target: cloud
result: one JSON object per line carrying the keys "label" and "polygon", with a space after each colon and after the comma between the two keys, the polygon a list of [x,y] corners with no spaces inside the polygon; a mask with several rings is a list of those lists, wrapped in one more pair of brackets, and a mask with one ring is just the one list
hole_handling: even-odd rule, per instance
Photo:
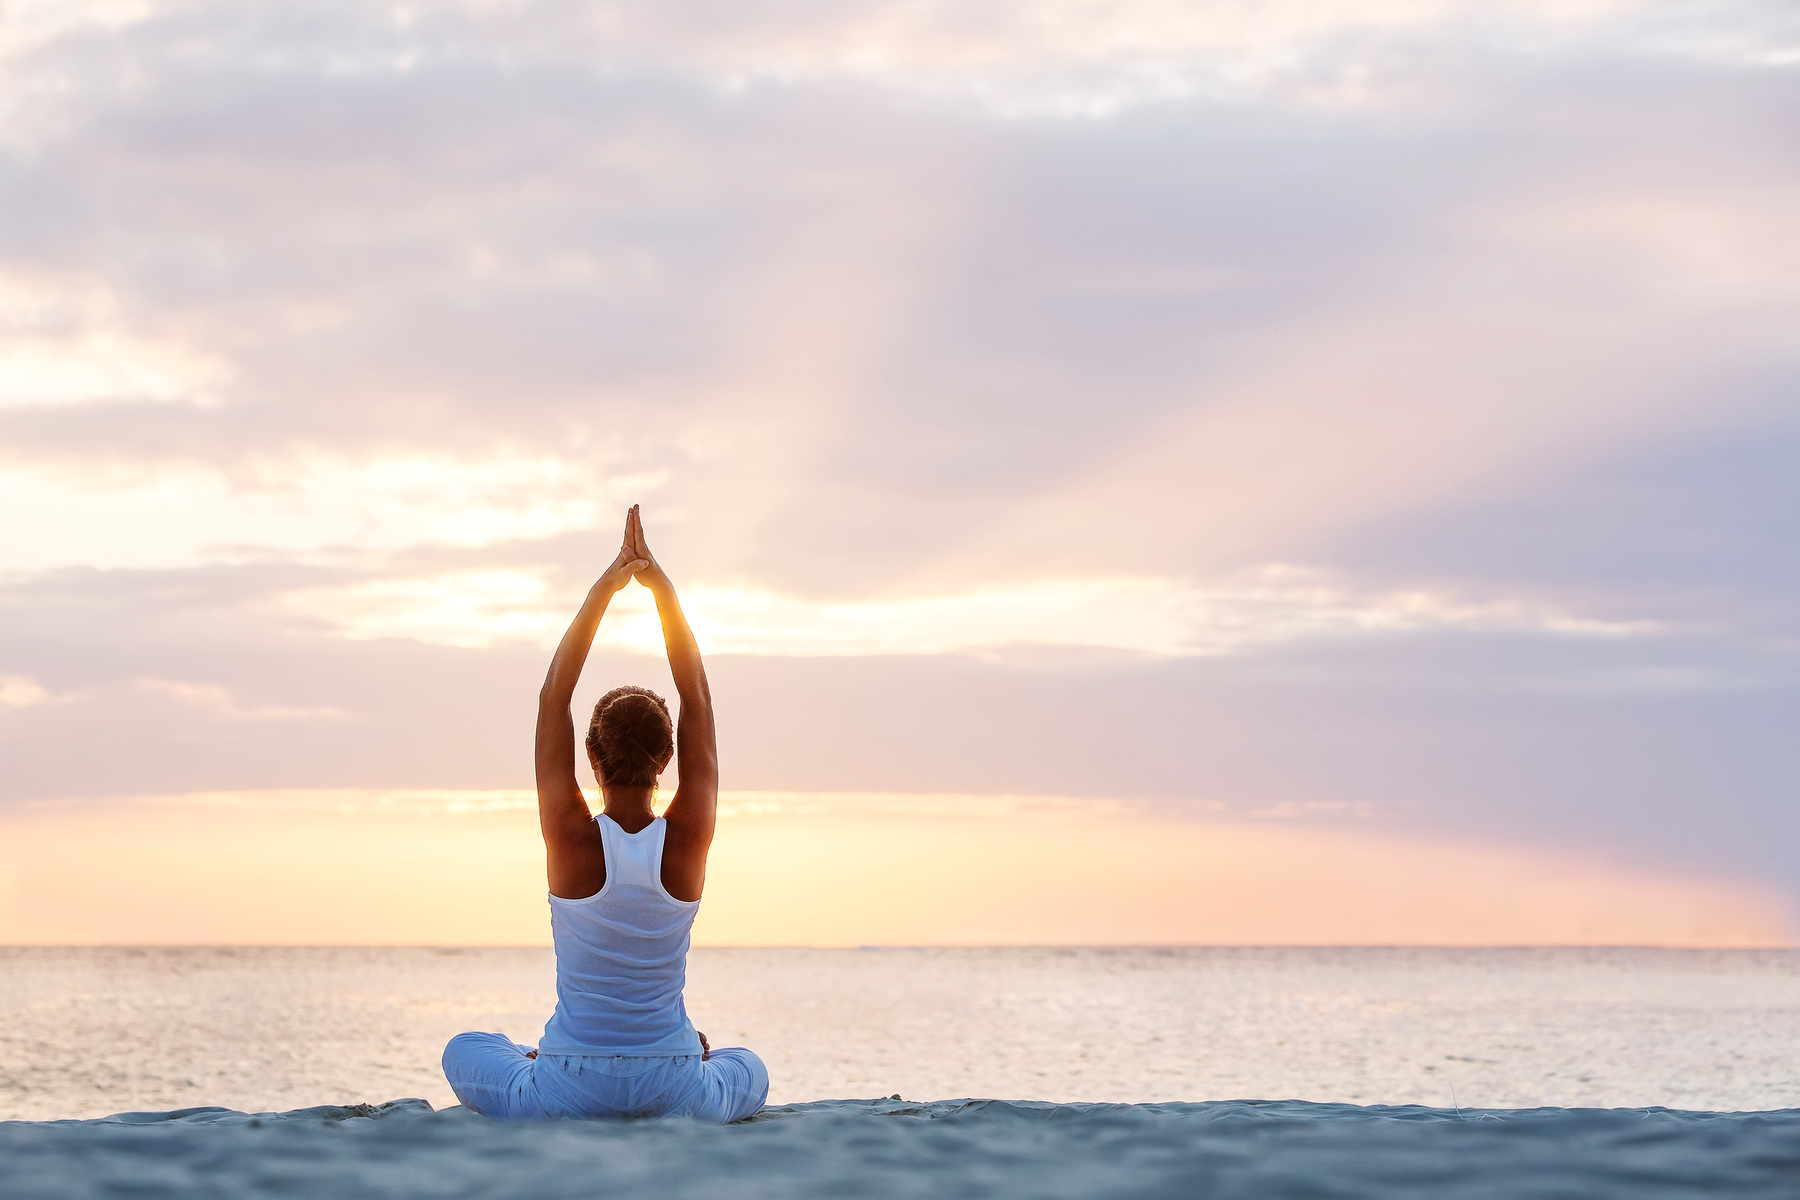
{"label": "cloud", "polygon": [[205,406],[218,403],[218,390],[232,374],[223,360],[139,329],[120,319],[118,295],[103,282],[40,270],[0,272],[0,408],[132,403],[184,403]]}
{"label": "cloud", "polygon": [[833,4],[809,0],[723,9],[704,5],[571,4],[555,0],[521,4],[435,3],[390,12],[347,5],[310,8],[307,22],[217,19],[212,4],[165,3],[22,4],[14,18],[14,59],[49,58],[66,44],[87,51],[98,36],[130,28],[142,43],[176,42],[189,54],[225,56],[260,50],[262,71],[326,70],[356,82],[420,74],[451,61],[497,62],[510,56],[548,64],[597,63],[614,70],[655,68],[703,80],[728,93],[758,86],[825,86],[846,82],[980,105],[1000,113],[1093,119],[1136,106],[1196,98],[1241,100],[1270,94],[1313,105],[1365,103],[1416,57],[1395,55],[1391,46],[1476,46],[1521,56],[1632,51],[1734,63],[1779,64],[1791,61],[1799,38],[1783,5],[1767,0],[1678,5],[1644,0],[1509,0],[1478,5],[1440,0],[1373,0],[1325,7],[1302,0],[1194,5],[1172,0],[928,3],[897,6]]}
{"label": "cloud", "polygon": [[[867,793],[722,790],[718,795],[721,817],[889,816],[903,813],[924,817],[978,816],[991,817],[1049,815],[1107,818],[1155,811],[1144,804],[1116,799],[953,793]],[[531,789],[293,788],[141,795],[115,798],[107,804],[223,808],[269,813],[301,812],[432,817],[499,812],[537,812],[537,793]],[[25,812],[46,812],[79,809],[89,802],[61,801],[28,805]],[[1205,811],[1225,813],[1226,805],[1214,805]],[[1324,811],[1328,806],[1310,805],[1307,812]]]}
{"label": "cloud", "polygon": [[365,583],[297,589],[282,598],[290,610],[322,622],[342,636],[357,640],[404,637],[432,644],[476,648],[515,641],[555,646],[573,613],[544,606],[552,593],[546,571],[482,567],[424,577],[373,580]]}
{"label": "cloud", "polygon": [[216,402],[210,387],[224,373],[217,363],[192,357],[170,347],[103,336],[60,342],[44,339],[0,338],[0,407],[22,407],[110,402],[185,402],[205,405]]}
{"label": "cloud", "polygon": [[338,720],[350,716],[345,710],[330,706],[243,705],[223,686],[164,679],[144,678],[133,681],[139,691],[167,697],[212,719],[227,721],[287,721]]}
{"label": "cloud", "polygon": [[57,702],[61,698],[46,690],[36,679],[28,676],[3,673],[0,677],[0,708],[20,709]]}
{"label": "cloud", "polygon": [[538,539],[615,523],[629,503],[656,492],[668,476],[664,471],[618,469],[617,457],[599,452],[587,460],[496,448],[485,454],[456,455],[417,450],[358,455],[313,450],[185,464],[71,466],[17,462],[0,468],[0,504],[37,509],[41,516],[8,542],[6,566],[14,570],[43,570],[76,565],[107,567],[179,567],[220,560],[277,557],[300,561],[432,546],[465,548]]}
{"label": "cloud", "polygon": [[[1163,3],[905,8],[796,4],[722,14],[706,8],[426,5],[401,14],[349,6],[244,13],[201,2],[52,18],[35,7],[12,54],[19,80],[18,216],[3,240],[22,311],[64,313],[53,334],[33,325],[30,394],[97,397],[128,390],[81,338],[208,363],[204,380],[163,367],[162,393],[216,395],[219,407],[131,415],[35,405],[0,418],[5,500],[46,514],[6,567],[190,563],[209,545],[275,550],[493,542],[605,525],[614,492],[580,494],[580,463],[662,481],[656,500],[697,515],[682,546],[700,574],[818,595],[1082,574],[1067,549],[1108,531],[1124,574],[1208,577],[1265,561],[1313,561],[1319,543],[1394,514],[1443,505],[1628,437],[1671,436],[1744,406],[1741,372],[1784,355],[1795,299],[1779,245],[1797,181],[1771,136],[1770,65],[1670,50],[1707,29],[1773,53],[1792,39],[1779,6],[1616,4],[1183,6]],[[1307,79],[1321,58],[1342,62],[1319,79],[1407,80],[1428,104],[1319,106],[1272,83],[1221,97],[1194,79]],[[427,464],[442,480],[435,497],[398,503],[381,481]],[[1162,99],[1065,120],[1162,79]],[[779,581],[766,565],[775,539],[792,552]]]}
{"label": "cloud", "polygon": [[[683,589],[683,607],[706,653],[817,657],[966,653],[1011,646],[1091,647],[1159,657],[1210,656],[1305,640],[1440,630],[1525,632],[1615,638],[1655,632],[1654,622],[1587,620],[1547,606],[1513,601],[1470,602],[1438,591],[1358,592],[1315,572],[1272,566],[1243,580],[1212,586],[1148,577],[1087,577],[981,589],[961,594],[886,600],[824,601],[750,588],[695,585]],[[552,585],[545,570],[469,569],[439,575],[300,589],[283,596],[284,605],[352,639],[403,637],[441,645],[481,647],[518,640],[553,649],[580,600]],[[636,588],[619,594],[601,627],[595,644],[660,656],[663,635],[653,608]]]}
{"label": "cloud", "polygon": [[[131,5],[16,4],[8,9],[0,106],[0,512],[0,663],[28,684],[2,721],[8,798],[251,786],[516,786],[544,648],[607,558],[623,505],[641,499],[733,703],[728,756],[745,787],[977,793],[1134,791],[1235,812],[1359,804],[1420,828],[1552,839],[1791,879],[1793,565],[1800,266],[1788,231],[1800,192],[1788,131],[1800,32],[1785,2],[1535,2],[876,4],[271,3],[172,0]],[[656,637],[641,595],[630,592],[605,630],[594,673],[643,674]],[[91,754],[97,721],[130,754]]]}

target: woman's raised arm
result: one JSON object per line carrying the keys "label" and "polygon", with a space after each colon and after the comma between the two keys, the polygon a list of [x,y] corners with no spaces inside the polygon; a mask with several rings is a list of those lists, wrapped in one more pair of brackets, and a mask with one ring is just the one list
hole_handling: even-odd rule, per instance
{"label": "woman's raised arm", "polygon": [[713,705],[699,648],[669,578],[646,547],[639,511],[634,507],[627,522],[627,547],[644,566],[636,570],[636,578],[654,593],[669,663],[681,704],[676,734],[678,773],[677,793],[664,814],[667,824],[663,865],[664,886],[679,900],[699,899],[703,888],[707,855],[715,830],[718,786],[718,765]]}
{"label": "woman's raised arm", "polygon": [[600,623],[612,596],[650,563],[633,552],[632,532],[638,508],[630,509],[620,552],[589,592],[556,651],[540,694],[535,743],[535,766],[541,830],[546,844],[551,891],[566,895],[572,872],[579,873],[583,864],[575,860],[597,851],[598,836],[577,779],[571,704],[573,694]]}

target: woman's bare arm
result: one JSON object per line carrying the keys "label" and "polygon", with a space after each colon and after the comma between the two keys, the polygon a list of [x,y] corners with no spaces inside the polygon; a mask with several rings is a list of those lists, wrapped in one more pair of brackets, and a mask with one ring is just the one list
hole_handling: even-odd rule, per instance
{"label": "woman's bare arm", "polygon": [[664,887],[679,900],[698,900],[702,894],[708,852],[714,835],[718,792],[718,765],[713,706],[700,652],[671,581],[646,547],[639,511],[634,508],[627,524],[628,547],[636,559],[648,564],[637,571],[636,578],[653,591],[673,679],[680,701],[677,741],[678,783],[676,794],[664,815],[667,823],[663,864]]}
{"label": "woman's bare arm", "polygon": [[620,553],[591,589],[556,651],[540,694],[535,743],[535,765],[541,831],[546,845],[548,885],[553,894],[577,900],[593,892],[582,884],[604,873],[604,855],[599,835],[577,780],[571,701],[593,640],[612,596],[650,563],[633,554],[631,529],[637,513],[635,505],[629,514]]}

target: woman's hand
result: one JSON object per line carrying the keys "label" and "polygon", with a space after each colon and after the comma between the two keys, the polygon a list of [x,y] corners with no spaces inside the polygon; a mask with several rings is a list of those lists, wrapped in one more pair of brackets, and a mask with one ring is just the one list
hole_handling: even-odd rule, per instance
{"label": "woman's hand", "polygon": [[653,565],[647,552],[639,554],[633,544],[634,532],[641,541],[641,530],[638,526],[638,509],[635,504],[628,512],[621,548],[612,564],[607,568],[595,586],[609,596],[624,588],[637,573]]}
{"label": "woman's hand", "polygon": [[628,513],[625,544],[620,554],[631,553],[638,564],[634,572],[640,583],[653,588],[660,583],[667,584],[667,578],[649,550],[645,541],[639,507],[635,504]]}

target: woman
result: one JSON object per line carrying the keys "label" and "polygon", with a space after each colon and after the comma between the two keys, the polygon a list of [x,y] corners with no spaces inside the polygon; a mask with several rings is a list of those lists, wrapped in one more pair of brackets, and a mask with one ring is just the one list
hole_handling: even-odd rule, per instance
{"label": "woman", "polygon": [[[742,1048],[711,1049],[686,1016],[682,995],[690,931],[702,892],[716,812],[717,758],[711,699],[698,648],[670,582],[646,547],[637,505],[631,507],[620,553],[589,593],[557,650],[540,696],[536,735],[536,774],[541,828],[545,842],[559,1002],[537,1049],[527,1049],[496,1033],[464,1033],[450,1040],[443,1057],[445,1075],[462,1104],[489,1117],[653,1117],[683,1115],[723,1125],[759,1112],[769,1090],[766,1069],[756,1054]],[[610,598],[635,578],[653,592],[680,703],[679,737],[673,738],[666,703],[650,690],[628,685],[608,692],[595,707],[585,745],[604,800],[600,817],[591,816],[575,775],[570,700]],[[657,780],[679,745],[678,790],[662,818],[651,810]]]}

